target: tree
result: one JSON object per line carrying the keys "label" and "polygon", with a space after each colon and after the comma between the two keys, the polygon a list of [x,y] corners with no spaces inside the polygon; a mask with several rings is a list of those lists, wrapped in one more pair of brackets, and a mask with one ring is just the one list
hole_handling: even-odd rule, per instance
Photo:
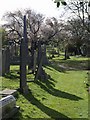
{"label": "tree", "polygon": [[[74,0],[70,0],[66,7],[70,10],[71,10],[71,13],[73,13],[72,16],[72,18],[76,18],[81,20],[83,27],[85,27],[86,28],[89,33],[90,31],[90,27],[89,29],[90,24],[89,21],[90,21],[89,17],[90,19],[89,9],[90,5],[90,1],[86,0],[80,0],[76,1]],[[88,22],[88,26],[84,23],[87,21]]]}
{"label": "tree", "polygon": [[0,30],[2,43],[2,47],[6,46],[7,44],[8,46],[7,35],[7,31],[3,28],[1,26]]}
{"label": "tree", "polygon": [[13,48],[15,52],[12,54],[15,55],[13,54],[18,55],[17,47],[19,47],[21,40],[21,39],[23,35],[23,15],[22,11],[18,10],[19,11],[12,12],[8,12],[4,15],[4,19],[8,22],[2,26],[2,27],[6,29],[7,33],[8,45],[12,48]]}
{"label": "tree", "polygon": [[[40,36],[41,38],[40,33],[41,25],[42,25],[44,18],[42,14],[38,14],[33,11],[29,10],[27,10],[25,11],[27,16],[28,30],[28,37],[29,37],[28,41],[30,44],[31,59],[31,62],[29,68],[32,68],[33,69],[34,65],[33,67],[34,63],[34,52],[37,48],[38,50],[40,46],[38,45],[41,45],[37,42],[40,41]],[[37,51],[39,52],[38,54],[39,56],[40,50]],[[31,71],[33,72],[33,70]]]}
{"label": "tree", "polygon": [[46,45],[52,45],[53,48],[54,46],[57,42],[58,46],[57,44],[58,48],[59,48],[59,44],[58,44],[60,39],[59,38],[61,32],[63,28],[63,24],[60,22],[59,22],[55,17],[51,18],[46,19],[46,23],[47,24],[43,25],[42,30],[42,36],[45,47],[46,50]]}
{"label": "tree", "polygon": [[71,35],[72,41],[71,41],[73,44],[74,45],[77,47],[78,53],[79,54],[81,54],[81,52],[80,48],[84,42],[85,38],[85,33],[86,35],[85,30],[84,28],[83,30],[82,22],[80,20],[76,19],[68,21],[69,27],[69,29],[68,29],[71,33],[72,37]]}
{"label": "tree", "polygon": [[7,23],[3,25],[4,28],[8,28],[6,29],[10,32],[8,34],[12,33],[15,34],[15,37],[18,38],[22,37],[23,31],[22,33],[23,25],[23,15],[22,10],[21,12],[20,10],[15,12],[11,13],[13,12],[8,12],[4,15],[4,19],[8,20],[7,21]]}
{"label": "tree", "polygon": [[65,5],[67,5],[67,2],[64,0],[54,0],[54,3],[58,4],[57,5],[58,8],[60,5],[60,4]]}

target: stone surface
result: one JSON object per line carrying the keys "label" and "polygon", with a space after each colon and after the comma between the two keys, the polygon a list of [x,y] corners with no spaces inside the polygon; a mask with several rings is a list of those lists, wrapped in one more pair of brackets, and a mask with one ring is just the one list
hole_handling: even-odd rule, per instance
{"label": "stone surface", "polygon": [[17,106],[13,108],[12,111],[9,112],[9,113],[2,117],[2,120],[4,120],[8,119],[9,120],[10,117],[10,120],[13,119],[15,114],[19,111],[20,107],[18,106]]}
{"label": "stone surface", "polygon": [[9,73],[10,71],[10,52],[9,47],[6,47],[6,48],[2,50],[2,75],[6,74],[4,73]]}
{"label": "stone surface", "polygon": [[17,94],[17,90],[8,89],[4,89],[6,90],[0,91],[0,95],[4,96],[11,95],[15,96]]}
{"label": "stone surface", "polygon": [[26,79],[28,78],[26,78],[27,76],[26,77],[27,71],[26,67],[27,63],[28,51],[27,35],[26,22],[26,16],[24,16],[24,32],[23,37],[24,37],[21,42],[20,49],[20,88],[21,90],[20,91],[25,94],[27,94],[28,91]]}
{"label": "stone surface", "polygon": [[[0,98],[0,111],[2,111],[0,115],[1,120],[6,120],[8,117],[8,119],[14,117],[14,116],[18,111],[20,107],[18,106],[16,106],[16,100],[14,96],[13,95],[9,95],[5,97],[4,96],[1,100]],[[5,93],[6,93],[6,92],[5,91]]]}

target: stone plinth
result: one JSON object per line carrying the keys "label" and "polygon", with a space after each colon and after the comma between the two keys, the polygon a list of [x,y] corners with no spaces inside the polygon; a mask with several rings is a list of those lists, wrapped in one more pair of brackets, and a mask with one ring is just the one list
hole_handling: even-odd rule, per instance
{"label": "stone plinth", "polygon": [[8,89],[4,89],[6,90],[0,91],[0,95],[5,96],[11,95],[16,96],[17,94],[17,90]]}

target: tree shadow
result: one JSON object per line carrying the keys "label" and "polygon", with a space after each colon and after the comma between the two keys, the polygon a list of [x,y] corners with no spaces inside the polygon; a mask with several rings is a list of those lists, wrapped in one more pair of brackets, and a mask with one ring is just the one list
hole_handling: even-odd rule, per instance
{"label": "tree shadow", "polygon": [[[24,119],[20,110],[16,113],[18,114],[16,114],[11,118],[5,119],[8,120],[23,120]],[[28,117],[27,120],[30,120],[28,118],[30,117]]]}
{"label": "tree shadow", "polygon": [[62,91],[58,90],[54,88],[55,86],[56,85],[49,80],[43,81],[38,80],[40,81],[35,81],[35,83],[39,85],[39,86],[50,94],[57,97],[62,97],[63,98],[72,100],[77,101],[81,100],[82,98],[79,97],[75,95]]}
{"label": "tree shadow", "polygon": [[[66,71],[69,71],[69,70],[74,70],[74,71],[77,71],[77,70],[88,70],[88,60],[71,60],[70,58],[69,60],[59,60],[58,58],[57,60],[52,60],[48,66],[44,66],[49,69],[49,67],[51,67],[60,72],[63,72],[66,73]],[[48,66],[50,66],[48,67]]]}
{"label": "tree shadow", "polygon": [[30,100],[30,103],[34,105],[38,108],[43,112],[49,116],[54,119],[58,119],[62,118],[66,120],[67,120],[71,119],[69,118],[63,114],[58,112],[59,111],[57,111],[42,104],[39,100],[35,98],[30,90],[29,89],[29,93],[25,95],[23,95],[29,102]]}
{"label": "tree shadow", "polygon": [[[44,67],[48,69],[53,71],[54,70],[50,69],[53,68],[59,72],[67,73],[66,72],[66,71],[65,67],[60,67],[59,64],[61,63],[57,62],[51,62],[49,65],[45,66]],[[50,68],[48,67],[52,67]]]}
{"label": "tree shadow", "polygon": [[50,65],[43,65],[44,67],[52,71],[54,70],[48,66]]}

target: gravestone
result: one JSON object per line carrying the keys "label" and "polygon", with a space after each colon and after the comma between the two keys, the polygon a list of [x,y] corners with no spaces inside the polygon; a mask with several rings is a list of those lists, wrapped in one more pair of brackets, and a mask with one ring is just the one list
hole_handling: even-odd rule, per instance
{"label": "gravestone", "polygon": [[26,70],[27,60],[27,56],[28,52],[26,51],[28,51],[27,40],[27,36],[26,23],[26,16],[24,16],[24,37],[21,42],[20,49],[20,91],[25,94],[27,94],[28,90],[28,88],[26,80],[26,72],[27,74]]}
{"label": "gravestone", "polygon": [[10,71],[10,51],[8,46],[6,49],[6,73],[9,73]]}
{"label": "gravestone", "polygon": [[6,47],[6,48],[2,50],[2,75],[6,74],[4,73],[9,73],[10,71],[10,52],[9,47]]}
{"label": "gravestone", "polygon": [[18,106],[16,106],[16,100],[13,95],[9,95],[5,97],[4,96],[1,100],[0,98],[0,120],[5,120],[10,118],[14,118],[14,116],[18,111],[20,107]]}
{"label": "gravestone", "polygon": [[5,66],[6,58],[6,54],[5,49],[2,49],[2,75],[6,74],[5,73]]}

